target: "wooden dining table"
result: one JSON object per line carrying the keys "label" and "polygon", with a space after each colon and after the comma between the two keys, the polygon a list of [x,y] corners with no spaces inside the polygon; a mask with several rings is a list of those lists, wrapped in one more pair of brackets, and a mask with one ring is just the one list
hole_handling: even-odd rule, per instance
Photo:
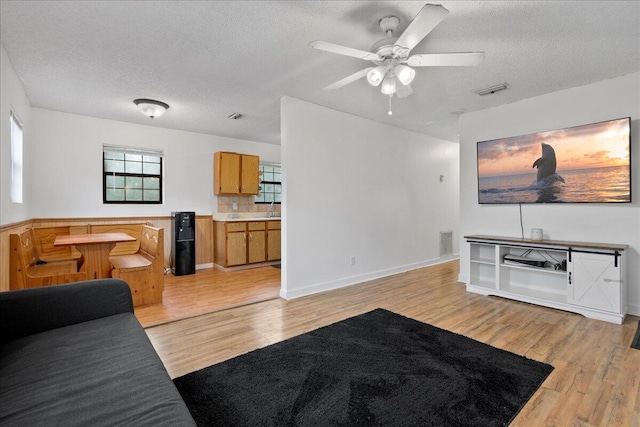
{"label": "wooden dining table", "polygon": [[109,254],[116,244],[120,242],[128,242],[135,241],[135,238],[125,233],[119,232],[113,233],[74,234],[68,235],[58,235],[54,242],[54,246],[75,246],[78,251],[83,255],[83,263],[80,268],[80,272],[86,272],[88,279],[92,279],[107,278],[111,277],[111,264],[109,260]]}

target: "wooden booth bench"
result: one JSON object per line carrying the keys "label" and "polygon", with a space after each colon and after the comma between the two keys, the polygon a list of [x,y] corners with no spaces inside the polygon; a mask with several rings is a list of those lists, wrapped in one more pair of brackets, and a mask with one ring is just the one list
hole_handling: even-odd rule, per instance
{"label": "wooden booth bench", "polygon": [[[35,230],[29,229],[19,234],[10,234],[10,289],[21,289],[38,287],[75,282],[88,279],[86,273],[78,271],[81,259],[70,251],[64,252],[47,253],[50,257],[40,256],[36,250],[36,235],[40,237]],[[45,237],[44,241],[49,241]],[[45,247],[49,244],[45,243]]]}
{"label": "wooden booth bench", "polygon": [[164,288],[164,230],[144,224],[102,224],[100,225],[89,225],[89,233],[110,233],[121,232],[126,233],[135,238],[136,242],[126,242],[118,243],[110,253],[109,259],[113,267],[111,277],[125,280],[130,285],[134,306],[140,306],[162,302],[162,295]]}
{"label": "wooden booth bench", "polygon": [[[70,226],[55,226],[53,227],[48,227],[32,228],[32,232],[36,258],[41,261],[48,262],[68,261],[75,260],[78,265],[78,269],[82,264],[82,254],[76,250],[73,246],[53,246],[57,236],[62,235],[68,235],[72,234],[72,230]],[[77,233],[86,233],[86,226],[78,227]]]}

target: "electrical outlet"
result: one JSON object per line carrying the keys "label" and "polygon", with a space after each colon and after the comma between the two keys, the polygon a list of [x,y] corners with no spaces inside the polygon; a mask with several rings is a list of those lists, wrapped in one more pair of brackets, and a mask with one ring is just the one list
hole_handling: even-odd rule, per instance
{"label": "electrical outlet", "polygon": [[351,256],[350,259],[351,266],[354,266],[356,263],[356,258],[355,256]]}

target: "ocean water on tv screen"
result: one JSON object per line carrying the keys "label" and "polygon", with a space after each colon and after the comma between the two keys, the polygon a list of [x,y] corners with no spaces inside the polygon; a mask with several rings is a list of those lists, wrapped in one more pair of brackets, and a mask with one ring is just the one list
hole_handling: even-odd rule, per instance
{"label": "ocean water on tv screen", "polygon": [[564,179],[564,183],[557,181],[550,184],[542,184],[536,183],[536,173],[483,177],[479,177],[479,203],[501,203],[505,204],[519,203],[609,203],[630,202],[630,179],[629,166],[608,167],[563,171],[556,172]]}

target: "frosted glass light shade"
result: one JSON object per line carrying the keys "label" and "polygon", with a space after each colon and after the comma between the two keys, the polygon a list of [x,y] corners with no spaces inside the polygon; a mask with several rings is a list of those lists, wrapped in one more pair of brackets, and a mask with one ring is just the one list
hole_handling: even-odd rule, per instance
{"label": "frosted glass light shade", "polygon": [[162,115],[169,107],[169,105],[163,102],[149,99],[137,99],[133,101],[143,113],[151,118],[158,117]]}
{"label": "frosted glass light shade", "polygon": [[416,74],[415,70],[408,66],[404,65],[398,65],[395,69],[395,73],[399,81],[404,85],[410,84],[413,80]]}
{"label": "frosted glass light shade", "polygon": [[381,92],[386,95],[393,95],[396,91],[396,82],[395,75],[392,74],[394,73],[388,73],[384,79],[382,83]]}
{"label": "frosted glass light shade", "polygon": [[367,79],[369,83],[373,86],[379,86],[382,82],[385,76],[386,70],[387,69],[383,66],[378,66],[372,70],[367,73]]}

